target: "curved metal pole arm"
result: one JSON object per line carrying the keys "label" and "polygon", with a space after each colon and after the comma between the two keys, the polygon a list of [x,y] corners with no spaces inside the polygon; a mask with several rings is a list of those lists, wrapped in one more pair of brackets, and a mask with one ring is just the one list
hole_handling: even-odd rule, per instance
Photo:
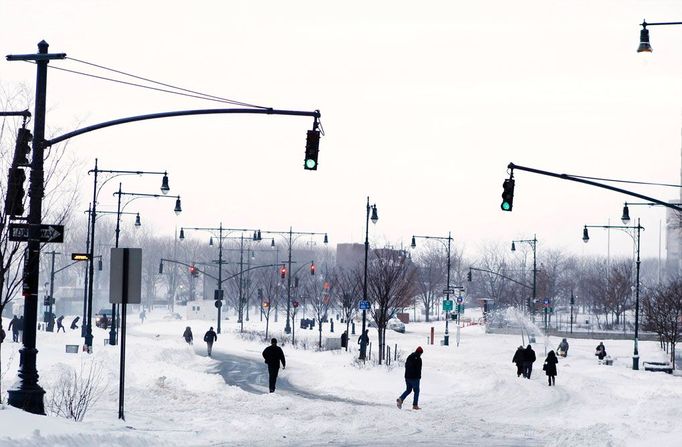
{"label": "curved metal pole arm", "polygon": [[199,272],[213,279],[217,280],[218,278],[200,269],[194,265],[189,264],[181,261],[173,260],[164,258],[160,258],[161,263],[166,262],[178,264],[189,267],[193,267]]}
{"label": "curved metal pole arm", "polygon": [[492,271],[485,269],[478,268],[474,267],[469,267],[470,270],[474,270],[479,271],[490,273],[501,277],[520,285],[529,289],[532,289],[533,287],[515,280],[502,274]]}
{"label": "curved metal pole arm", "polygon": [[232,279],[246,272],[260,268],[273,267],[277,267],[281,264],[270,264],[266,265],[261,265],[252,267],[245,269],[242,271],[234,274],[222,280],[222,282],[224,282],[230,279]]}

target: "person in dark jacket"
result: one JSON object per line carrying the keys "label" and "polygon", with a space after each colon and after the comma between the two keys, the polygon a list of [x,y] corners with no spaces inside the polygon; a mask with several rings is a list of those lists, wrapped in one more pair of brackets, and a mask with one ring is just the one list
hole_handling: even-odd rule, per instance
{"label": "person in dark jacket", "polygon": [[603,342],[600,342],[598,346],[596,348],[595,356],[597,356],[601,362],[607,354]]}
{"label": "person in dark jacket", "polygon": [[347,330],[343,332],[341,336],[341,347],[343,348],[347,348],[348,340],[348,335]]}
{"label": "person in dark jacket", "polygon": [[3,343],[6,336],[6,332],[5,331],[1,326],[1,321],[0,323],[0,344]]}
{"label": "person in dark jacket", "polygon": [[18,323],[19,325],[19,320],[16,315],[14,315],[8,326],[8,330],[12,330],[12,334],[13,342],[18,342],[19,336],[19,330]]}
{"label": "person in dark jacket", "polygon": [[73,330],[78,329],[78,324],[80,317],[78,316],[76,316],[72,322],[69,328]]}
{"label": "person in dark jacket", "polygon": [[183,337],[188,345],[193,345],[193,335],[190,327],[188,325],[185,330],[183,334]]}
{"label": "person in dark jacket", "polygon": [[212,347],[214,342],[217,341],[217,335],[215,331],[214,332],[213,327],[210,327],[209,331],[205,332],[204,340],[207,344],[207,352],[208,356],[211,356],[212,352]]}
{"label": "person in dark jacket", "polygon": [[60,328],[64,333],[65,331],[65,327],[64,329],[63,322],[64,316],[62,315],[56,319],[57,327],[57,332],[59,332]]}
{"label": "person in dark jacket", "polygon": [[536,360],[536,355],[530,344],[529,344],[524,351],[523,362],[523,376],[528,379],[532,378],[531,377],[532,369],[532,365]]}
{"label": "person in dark jacket", "polygon": [[566,357],[569,347],[569,345],[566,338],[563,338],[557,349],[557,353],[559,356]]}
{"label": "person in dark jacket", "polygon": [[24,316],[22,315],[19,319],[17,323],[18,331],[18,336],[19,342],[23,342],[24,321]]}
{"label": "person in dark jacket", "polygon": [[413,401],[413,410],[418,410],[422,409],[418,405],[418,401],[420,390],[420,383],[422,367],[422,361],[421,357],[423,350],[420,345],[416,350],[407,357],[405,365],[405,375],[406,389],[400,397],[396,400],[398,408],[401,409],[403,401],[414,390]]}
{"label": "person in dark jacket", "polygon": [[104,314],[101,319],[101,323],[100,321],[101,327],[105,330],[107,330],[109,326],[109,320],[106,314]]}
{"label": "person in dark jacket", "polygon": [[523,346],[519,346],[516,351],[511,362],[516,364],[517,368],[517,377],[520,377],[523,373],[524,350]]}
{"label": "person in dark jacket", "polygon": [[281,348],[277,344],[277,339],[272,337],[270,346],[266,347],[262,354],[266,364],[268,365],[269,381],[269,389],[270,393],[274,393],[276,386],[276,382],[279,370],[280,361],[283,369],[285,369],[286,365],[285,357]]}
{"label": "person in dark jacket", "polygon": [[548,376],[548,385],[550,386],[555,385],[555,378],[557,374],[557,368],[558,360],[553,350],[551,350],[548,354],[545,360],[543,368]]}
{"label": "person in dark jacket", "polygon": [[360,352],[359,359],[364,360],[366,357],[366,350],[369,343],[369,334],[368,336],[369,329],[366,329],[363,334],[362,333],[358,339],[358,343],[360,346]]}

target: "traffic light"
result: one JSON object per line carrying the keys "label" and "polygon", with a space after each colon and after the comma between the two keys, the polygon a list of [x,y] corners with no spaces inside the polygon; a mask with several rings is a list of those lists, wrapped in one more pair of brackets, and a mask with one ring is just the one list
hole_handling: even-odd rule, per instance
{"label": "traffic light", "polygon": [[284,279],[286,276],[286,268],[283,264],[280,269],[280,273],[281,279]]}
{"label": "traffic light", "polygon": [[8,178],[7,191],[4,209],[5,214],[11,216],[20,216],[24,214],[24,207],[23,203],[25,194],[24,185],[26,178],[26,174],[22,168],[14,166],[9,169]]}
{"label": "traffic light", "polygon": [[30,162],[28,158],[28,155],[31,149],[30,144],[33,137],[30,131],[22,126],[18,131],[13,162],[13,167],[22,166],[29,166]]}
{"label": "traffic light", "polygon": [[501,208],[504,211],[512,211],[514,195],[514,189],[515,181],[512,177],[504,180],[503,184],[503,188]]}
{"label": "traffic light", "polygon": [[320,130],[307,130],[306,149],[304,167],[305,170],[317,170],[317,162],[319,150],[319,146]]}
{"label": "traffic light", "polygon": [[472,274],[471,269],[467,274],[467,281],[470,282],[472,281]]}
{"label": "traffic light", "polygon": [[199,275],[199,271],[197,267],[193,265],[192,264],[189,268],[189,271],[192,277],[198,277]]}
{"label": "traffic light", "polygon": [[311,275],[314,275],[315,273],[316,267],[314,263],[315,262],[311,262],[310,271]]}

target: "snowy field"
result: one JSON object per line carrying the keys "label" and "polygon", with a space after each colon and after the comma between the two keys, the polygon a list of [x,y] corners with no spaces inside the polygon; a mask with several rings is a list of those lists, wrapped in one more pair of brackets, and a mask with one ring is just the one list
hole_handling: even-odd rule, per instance
{"label": "snowy field", "polygon": [[[103,396],[80,423],[51,416],[35,416],[6,406],[0,410],[0,446],[128,446],[320,446],[324,445],[375,446],[422,445],[427,446],[682,446],[682,377],[631,370],[633,341],[604,341],[608,352],[614,359],[613,366],[598,365],[593,352],[598,340],[570,340],[569,358],[559,360],[556,387],[548,387],[542,367],[546,349],[555,349],[560,339],[539,340],[534,346],[538,357],[531,380],[517,378],[512,358],[521,336],[486,335],[481,326],[462,327],[460,347],[455,346],[455,329],[451,324],[451,346],[439,346],[445,322],[409,324],[405,334],[389,331],[389,345],[397,344],[401,360],[389,366],[357,363],[357,335],[350,338],[352,352],[293,349],[282,335],[283,322],[271,323],[271,335],[279,338],[287,359],[287,367],[279,376],[293,387],[269,395],[262,379],[267,377],[261,354],[267,344],[253,336],[240,337],[235,320],[224,321],[214,352],[252,364],[262,365],[262,377],[255,378],[253,371],[230,370],[228,383],[251,382],[249,388],[227,384],[219,373],[222,363],[206,356],[203,333],[216,322],[162,319],[166,312],[154,311],[142,325],[134,315],[127,334],[126,421],[117,420],[119,347],[104,346],[105,331],[96,328],[94,354],[66,354],[64,344],[81,344],[80,330],[57,334],[38,332],[40,385],[49,393],[60,372],[69,366],[77,369],[94,361],[103,368]],[[424,349],[420,411],[411,410],[411,396],[401,411],[394,403],[404,388],[404,358],[420,344]],[[19,344],[4,343],[2,348],[3,392],[16,380]],[[641,361],[664,361],[656,343],[640,343]],[[196,343],[192,350],[180,337],[186,325],[192,327]],[[312,331],[296,328],[296,339],[317,340],[317,328]],[[265,324],[253,319],[244,326],[249,332],[263,329]],[[436,345],[426,345],[431,325],[436,327]],[[372,329],[369,336],[376,347],[376,331]],[[337,324],[334,335],[338,337],[344,328]]]}

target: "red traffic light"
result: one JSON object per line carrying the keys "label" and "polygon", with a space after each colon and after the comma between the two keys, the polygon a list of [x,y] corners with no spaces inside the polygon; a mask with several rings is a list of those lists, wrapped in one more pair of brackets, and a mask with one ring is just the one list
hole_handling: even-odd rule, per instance
{"label": "red traffic light", "polygon": [[316,266],[315,266],[314,262],[311,262],[310,271],[311,275],[314,275],[316,270]]}
{"label": "red traffic light", "polygon": [[284,279],[286,275],[286,271],[287,271],[285,266],[283,264],[282,267],[280,269],[280,274],[282,279]]}

